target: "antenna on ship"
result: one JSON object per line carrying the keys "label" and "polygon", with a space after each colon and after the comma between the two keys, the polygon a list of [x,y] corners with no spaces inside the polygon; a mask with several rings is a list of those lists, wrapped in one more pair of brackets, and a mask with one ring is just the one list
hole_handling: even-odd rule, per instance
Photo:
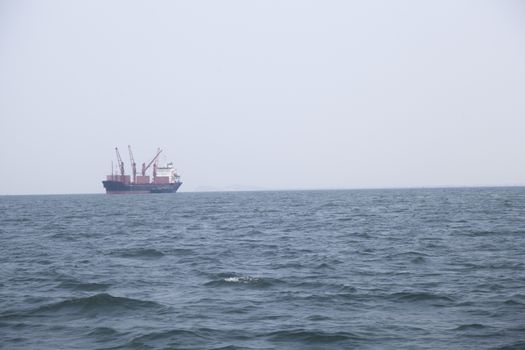
{"label": "antenna on ship", "polygon": [[133,183],[136,183],[136,164],[134,160],[134,159],[130,144],[129,146],[128,144],[129,155],[130,157],[130,161],[132,169]]}

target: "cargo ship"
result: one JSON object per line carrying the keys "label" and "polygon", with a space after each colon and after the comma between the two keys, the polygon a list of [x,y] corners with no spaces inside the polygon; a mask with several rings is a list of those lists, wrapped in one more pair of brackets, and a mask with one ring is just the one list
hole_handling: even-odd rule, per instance
{"label": "cargo ship", "polygon": [[[117,158],[117,174],[114,173],[113,162],[111,167],[112,171],[111,175],[107,175],[105,180],[102,182],[107,194],[128,194],[151,193],[175,193],[181,185],[180,177],[177,172],[172,163],[168,163],[163,166],[159,166],[159,156],[163,150],[158,149],[156,155],[147,165],[143,162],[141,174],[137,176],[136,164],[134,160],[133,154],[130,146],[128,146],[131,168],[132,171],[131,175],[126,175],[124,165],[117,146],[115,149]],[[152,167],[152,177],[147,175],[147,171]]]}

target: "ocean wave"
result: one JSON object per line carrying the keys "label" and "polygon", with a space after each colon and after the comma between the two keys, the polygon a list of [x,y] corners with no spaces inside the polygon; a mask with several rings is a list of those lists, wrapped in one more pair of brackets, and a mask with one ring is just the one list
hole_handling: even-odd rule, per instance
{"label": "ocean wave", "polygon": [[157,331],[136,336],[126,343],[120,346],[111,349],[176,349],[180,348],[189,349],[198,349],[223,350],[230,349],[234,350],[251,349],[267,349],[270,347],[263,347],[259,346],[255,347],[239,345],[241,342],[259,337],[268,337],[264,333],[263,335],[252,333],[244,329],[231,329],[194,328],[190,329],[173,329]]}
{"label": "ocean wave", "polygon": [[204,286],[213,287],[220,287],[236,285],[243,285],[260,288],[265,288],[277,285],[283,283],[281,280],[272,278],[254,277],[249,276],[245,276],[231,275],[207,282]]}
{"label": "ocean wave", "polygon": [[484,329],[489,328],[486,326],[481,324],[473,323],[475,324],[466,324],[460,325],[457,327],[453,329],[457,331],[476,330]]}
{"label": "ocean wave", "polygon": [[109,327],[96,327],[88,333],[89,336],[98,337],[112,337],[116,336],[120,334],[116,329]]}
{"label": "ocean wave", "polygon": [[76,235],[66,231],[62,232],[63,231],[59,231],[50,235],[49,238],[54,239],[61,239],[70,241],[74,241],[79,240],[79,237]]}
{"label": "ocean wave", "polygon": [[506,269],[519,270],[523,269],[524,265],[522,262],[508,261],[500,261],[498,262],[491,262],[480,266],[479,268],[494,269]]}
{"label": "ocean wave", "polygon": [[330,264],[326,263],[322,263],[320,264],[316,266],[315,265],[315,269],[319,269],[324,270],[326,269],[333,270],[336,268]]}
{"label": "ocean wave", "polygon": [[164,256],[165,254],[160,251],[153,248],[128,248],[126,249],[120,249],[112,251],[111,254],[112,255],[125,258],[159,258]]}
{"label": "ocean wave", "polygon": [[102,315],[112,315],[130,313],[141,310],[151,310],[160,309],[161,305],[155,302],[122,297],[116,297],[106,293],[92,295],[92,296],[68,299],[61,301],[42,305],[33,309],[14,309],[3,312],[0,316],[0,320],[10,321],[34,317],[55,317],[60,314],[60,317],[71,316],[75,318],[88,317],[98,317]]}
{"label": "ocean wave", "polygon": [[521,350],[525,349],[525,341],[521,341],[514,343],[510,344],[495,348],[495,350]]}
{"label": "ocean wave", "polygon": [[32,221],[33,220],[27,217],[21,217],[19,218],[7,218],[2,220],[3,223],[23,223]]}
{"label": "ocean wave", "polygon": [[415,257],[409,261],[415,264],[421,264],[426,262],[426,259],[421,256],[417,256],[419,257]]}
{"label": "ocean wave", "polygon": [[293,283],[289,283],[290,287],[300,290],[309,290],[307,291],[319,290],[324,292],[341,293],[356,293],[356,288],[348,284],[327,283],[312,281],[303,281],[305,282]]}
{"label": "ocean wave", "polygon": [[499,232],[490,230],[470,230],[460,233],[460,235],[462,235],[472,237],[481,237],[486,236],[495,235],[499,234]]}
{"label": "ocean wave", "polygon": [[218,336],[217,331],[206,329],[184,330],[186,329],[174,329],[170,330],[153,332],[137,336],[132,339],[120,348],[125,349],[143,349],[173,347],[182,344],[194,344],[204,339],[211,338]]}
{"label": "ocean wave", "polygon": [[77,280],[73,280],[69,281],[64,281],[59,284],[58,287],[61,288],[79,291],[96,291],[109,289],[110,285],[105,283],[96,283],[92,282],[92,283],[76,281]]}
{"label": "ocean wave", "polygon": [[249,235],[262,235],[265,233],[261,231],[256,229],[251,229],[249,230],[244,234]]}
{"label": "ocean wave", "polygon": [[413,251],[407,251],[403,252],[397,253],[389,255],[388,254],[388,258],[396,258],[398,257],[411,259],[410,258],[424,257],[428,257],[429,255],[425,253],[421,252]]}
{"label": "ocean wave", "polygon": [[514,298],[510,298],[512,299],[508,299],[503,302],[505,305],[520,306],[525,306],[525,303],[519,301]]}
{"label": "ocean wave", "polygon": [[399,292],[397,293],[390,294],[390,297],[395,300],[400,301],[416,302],[423,301],[434,301],[449,302],[454,302],[454,299],[448,296],[427,292]]}
{"label": "ocean wave", "polygon": [[80,315],[88,315],[97,316],[101,314],[109,314],[117,312],[131,312],[146,309],[157,308],[161,306],[154,302],[122,297],[118,297],[105,293],[101,293],[90,296],[70,299],[42,306],[29,312],[28,315],[32,316],[37,315],[44,315],[58,313],[72,313]]}
{"label": "ocean wave", "polygon": [[273,270],[274,269],[300,269],[305,268],[305,265],[299,262],[294,261],[288,262],[284,262],[278,261],[280,262],[273,262],[271,266]]}
{"label": "ocean wave", "polygon": [[328,321],[333,319],[334,318],[324,315],[314,314],[316,315],[311,315],[306,318],[307,320],[317,322],[324,321]]}
{"label": "ocean wave", "polygon": [[421,264],[426,262],[426,258],[430,255],[420,252],[412,251],[405,251],[407,252],[403,252],[392,254],[390,254],[386,256],[387,259],[400,260],[404,260],[404,261],[408,260],[412,263],[417,264]]}
{"label": "ocean wave", "polygon": [[172,254],[176,256],[181,256],[194,255],[195,253],[196,252],[192,249],[186,248],[175,248],[168,251],[169,254]]}
{"label": "ocean wave", "polygon": [[267,336],[271,341],[278,342],[303,342],[306,344],[320,343],[324,344],[352,340],[361,340],[361,337],[353,333],[347,332],[330,332],[301,329],[292,329],[294,330],[278,331],[267,334]]}
{"label": "ocean wave", "polygon": [[285,302],[296,301],[319,305],[333,305],[335,301],[339,305],[344,305],[358,300],[362,300],[365,295],[358,293],[356,288],[352,286],[344,284],[317,283],[313,282],[304,282],[299,284],[287,283],[287,291],[280,294],[277,300]]}
{"label": "ocean wave", "polygon": [[243,347],[232,345],[225,345],[227,346],[222,346],[210,348],[210,350],[248,350],[259,349],[257,348],[247,347]]}

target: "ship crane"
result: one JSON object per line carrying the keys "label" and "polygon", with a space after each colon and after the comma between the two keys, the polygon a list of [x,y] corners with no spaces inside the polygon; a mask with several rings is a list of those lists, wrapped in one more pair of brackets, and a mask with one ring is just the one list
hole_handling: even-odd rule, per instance
{"label": "ship crane", "polygon": [[115,147],[115,149],[117,157],[118,164],[120,171],[121,176],[124,176],[125,174],[124,166],[124,162],[123,162],[119,152],[118,147]]}
{"label": "ship crane", "polygon": [[128,144],[128,148],[130,159],[130,161],[132,169],[133,183],[136,183],[136,164],[134,160],[134,159],[130,144],[129,146]]}
{"label": "ship crane", "polygon": [[[164,166],[159,166],[160,159],[160,155],[163,151],[159,148],[157,148],[155,155],[148,163],[142,163],[142,167],[141,172],[137,173],[137,168],[131,146],[128,145],[129,158],[130,162],[130,174],[126,175],[124,164],[120,153],[118,147],[114,147],[117,159],[117,165],[113,160],[111,163],[111,174],[106,176],[106,180],[101,181],[107,194],[159,193],[175,193],[182,184],[178,175],[172,163],[168,163]],[[145,174],[151,166],[153,170],[153,178],[150,182],[150,177]]]}
{"label": "ship crane", "polygon": [[[153,165],[153,177],[154,181],[157,175],[157,168],[159,167],[158,163],[159,165],[159,160],[158,155]],[[159,155],[161,151],[159,147],[158,149],[158,153]]]}
{"label": "ship crane", "polygon": [[163,150],[159,149],[158,150],[155,156],[146,167],[145,163],[142,164],[142,176],[145,176],[146,172],[152,164],[156,162],[157,159],[162,151]]}

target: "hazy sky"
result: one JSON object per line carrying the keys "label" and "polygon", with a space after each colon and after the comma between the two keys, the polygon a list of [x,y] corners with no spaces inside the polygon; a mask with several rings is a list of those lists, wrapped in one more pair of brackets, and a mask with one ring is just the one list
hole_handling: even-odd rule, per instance
{"label": "hazy sky", "polygon": [[462,185],[525,185],[525,0],[352,1],[257,0],[219,1],[42,1],[0,0],[0,194],[57,193],[103,193],[101,181],[110,170],[115,145],[120,147],[129,172],[127,145],[131,143],[138,164],[150,159],[158,146],[164,149],[165,159],[173,161],[185,181],[181,190],[240,188],[278,189],[449,186]]}

